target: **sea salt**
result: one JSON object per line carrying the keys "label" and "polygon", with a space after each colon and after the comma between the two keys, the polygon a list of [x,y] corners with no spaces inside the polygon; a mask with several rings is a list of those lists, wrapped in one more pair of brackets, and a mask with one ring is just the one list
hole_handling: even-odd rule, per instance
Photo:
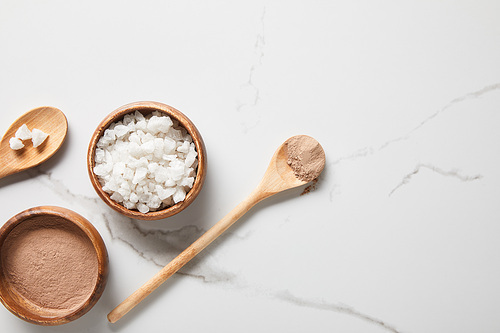
{"label": "sea salt", "polygon": [[45,140],[48,136],[48,134],[40,130],[35,128],[32,132],[32,137],[33,147],[37,147],[41,145]]}
{"label": "sea salt", "polygon": [[15,137],[12,137],[9,141],[9,142],[11,149],[16,150],[22,149],[24,146],[24,145],[20,139]]}
{"label": "sea salt", "polygon": [[173,205],[184,200],[187,194],[194,184],[198,162],[195,145],[191,137],[183,127],[179,125],[178,121],[156,111],[146,116],[137,111],[124,116],[123,120],[111,124],[98,141],[95,153],[95,161],[94,172],[98,177],[103,190],[109,194],[111,199],[121,204],[128,209],[135,209],[143,213],[165,208]]}
{"label": "sea salt", "polygon": [[33,147],[37,147],[41,145],[46,139],[49,135],[38,129],[34,128],[31,132],[25,123],[16,131],[14,138],[13,136],[9,141],[10,147],[15,150],[19,150],[26,145],[21,141],[31,139],[33,144]]}
{"label": "sea salt", "polygon": [[26,124],[23,124],[17,131],[16,130],[15,137],[21,140],[27,140],[32,138],[32,134]]}

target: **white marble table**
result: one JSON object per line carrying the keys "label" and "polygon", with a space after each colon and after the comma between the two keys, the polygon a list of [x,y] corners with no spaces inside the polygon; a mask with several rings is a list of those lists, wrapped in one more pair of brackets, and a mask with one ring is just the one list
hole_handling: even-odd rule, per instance
{"label": "white marble table", "polygon": [[[23,210],[37,205],[56,205],[75,210],[93,223],[104,239],[110,256],[110,278],[102,298],[87,315],[65,326],[46,328],[25,323],[0,307],[1,332],[456,332],[499,332],[500,266],[500,3],[496,1],[289,1],[285,2],[177,1],[35,1],[3,0],[0,4],[0,61],[1,131],[26,110],[48,104],[64,110],[69,122],[68,140],[56,156],[38,168],[0,180],[1,222]],[[209,169],[204,189],[190,208],[174,217],[154,222],[130,220],[113,212],[96,195],[86,173],[86,151],[92,132],[104,116],[121,105],[138,100],[160,101],[178,108],[194,121],[207,144]],[[107,313],[243,199],[259,181],[272,154],[282,141],[295,134],[309,134],[322,143],[328,163],[314,191],[301,196],[303,188],[284,193],[261,203],[193,261],[117,324],[107,323]]]}

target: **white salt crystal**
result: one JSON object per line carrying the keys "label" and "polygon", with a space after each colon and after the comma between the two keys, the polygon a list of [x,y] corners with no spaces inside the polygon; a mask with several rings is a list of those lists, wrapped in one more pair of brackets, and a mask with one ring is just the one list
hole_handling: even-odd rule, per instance
{"label": "white salt crystal", "polygon": [[105,153],[103,149],[97,147],[95,155],[95,159],[96,163],[101,163],[103,162],[105,157]]}
{"label": "white salt crystal", "polygon": [[125,172],[126,166],[124,162],[118,162],[113,165],[113,168],[112,172],[114,177],[121,175]]}
{"label": "white salt crystal", "polygon": [[164,139],[164,153],[168,155],[174,153],[174,151],[176,147],[176,141],[173,139],[167,136]]}
{"label": "white salt crystal", "polygon": [[154,116],[149,119],[149,124],[148,122],[147,129],[151,132],[149,133],[155,134],[159,132],[166,133],[168,132],[172,124],[171,118],[167,117],[162,117]]}
{"label": "white salt crystal", "polygon": [[140,138],[137,132],[134,132],[129,135],[128,140],[129,142],[133,142],[139,145],[142,143]]}
{"label": "white salt crystal", "polygon": [[133,203],[129,201],[125,201],[123,204],[125,207],[126,208],[131,210],[136,208],[136,207],[135,203]]}
{"label": "white salt crystal", "polygon": [[134,157],[139,157],[141,156],[143,151],[142,150],[141,146],[135,142],[130,142],[130,143],[127,148],[130,155]]}
{"label": "white salt crystal", "polygon": [[145,157],[142,157],[139,159],[138,166],[141,167],[146,167],[146,169],[149,164],[149,160]]}
{"label": "white salt crystal", "polygon": [[120,187],[125,190],[128,190],[129,192],[131,191],[131,187],[129,183],[127,182],[121,182]]}
{"label": "white salt crystal", "polygon": [[148,141],[152,141],[156,138],[152,134],[148,132],[149,133],[143,133],[145,134],[141,136],[141,139],[143,143],[150,142]]}
{"label": "white salt crystal", "polygon": [[151,199],[152,195],[148,190],[143,188],[144,192],[139,195],[139,202],[146,203]]}
{"label": "white salt crystal", "polygon": [[154,156],[156,159],[160,159],[163,155],[164,151],[164,139],[160,138],[155,138],[154,141]]}
{"label": "white salt crystal", "polygon": [[145,178],[148,170],[146,168],[142,167],[141,167],[137,169],[136,169],[134,177],[132,181],[133,184],[137,184],[138,183]]}
{"label": "white salt crystal", "polygon": [[186,156],[185,161],[186,168],[187,167],[191,167],[193,164],[195,160],[197,155],[196,152],[190,151],[189,152]]}
{"label": "white salt crystal", "polygon": [[10,147],[11,149],[16,150],[22,149],[24,146],[24,145],[20,139],[16,137],[12,137],[9,141]]}
{"label": "white salt crystal", "polygon": [[155,174],[155,178],[156,182],[162,183],[168,180],[169,178],[169,173],[166,167],[159,166],[154,174]]}
{"label": "white salt crystal", "polygon": [[190,145],[189,142],[185,141],[184,141],[181,146],[180,145],[177,149],[178,152],[187,153],[188,153]]}
{"label": "white salt crystal", "polygon": [[114,129],[117,137],[120,138],[127,134],[129,131],[129,127],[124,125],[117,125]]}
{"label": "white salt crystal", "polygon": [[154,152],[155,148],[155,144],[153,140],[145,142],[141,145],[141,149],[147,154],[150,154]]}
{"label": "white salt crystal", "polygon": [[133,123],[135,123],[134,120],[135,119],[133,115],[131,114],[126,114],[123,119],[123,124],[127,126]]}
{"label": "white salt crystal", "polygon": [[123,196],[118,192],[113,192],[113,194],[109,197],[113,200],[119,202],[123,202]]}
{"label": "white salt crystal", "polygon": [[192,188],[194,181],[194,177],[188,177],[181,179],[181,180],[179,184],[181,186],[186,186],[190,188]]}
{"label": "white salt crystal", "polygon": [[168,133],[169,133],[170,138],[171,138],[177,141],[182,140],[182,138],[183,136],[181,131],[173,128],[171,128]]}
{"label": "white salt crystal", "polygon": [[154,162],[150,163],[147,167],[150,174],[154,176],[155,171],[157,170],[159,166],[158,163]]}
{"label": "white salt crystal", "polygon": [[179,160],[175,160],[170,163],[170,169],[169,167],[170,174],[170,178],[174,179],[175,180],[179,180],[184,174],[184,172],[185,166],[183,162]]}
{"label": "white salt crystal", "polygon": [[171,187],[163,188],[162,186],[158,186],[156,191],[158,194],[158,196],[162,201],[171,196],[176,192],[176,189]]}
{"label": "white salt crystal", "polygon": [[[98,176],[102,176],[109,172],[106,171],[105,165],[96,163],[96,165],[93,170],[96,175]],[[12,148],[12,145],[11,146]]]}
{"label": "white salt crystal", "polygon": [[138,195],[134,192],[131,192],[131,193],[129,198],[130,202],[135,203],[137,203],[139,199]]}
{"label": "white salt crystal", "polygon": [[145,120],[141,120],[136,123],[136,129],[139,130],[145,131],[147,128],[147,122]]}
{"label": "white salt crystal", "polygon": [[137,121],[141,121],[145,120],[145,119],[144,115],[140,112],[139,111],[135,111],[134,116],[136,120]]}
{"label": "white salt crystal", "polygon": [[109,190],[115,192],[113,191],[118,191],[119,187],[120,189],[120,184],[118,183],[116,178],[111,178],[110,181],[107,182],[106,185],[109,189]]}
{"label": "white salt crystal", "polygon": [[16,131],[15,136],[15,137],[21,140],[27,140],[32,138],[32,134],[30,130],[28,128],[26,124],[24,124]]}
{"label": "white salt crystal", "polygon": [[161,123],[160,117],[156,116],[154,116],[150,118],[148,123],[147,125],[147,129],[150,133],[155,134],[156,134],[160,131]]}
{"label": "white salt crystal", "polygon": [[173,196],[173,199],[174,203],[177,203],[184,200],[186,195],[186,193],[183,187],[178,187],[177,186],[176,191]]}
{"label": "white salt crystal", "polygon": [[126,180],[131,181],[133,179],[134,175],[134,170],[131,169],[127,167],[124,172],[123,174],[123,178]]}
{"label": "white salt crystal", "polygon": [[150,199],[146,202],[146,204],[149,208],[154,210],[155,209],[159,208],[162,202],[157,195],[152,195]]}
{"label": "white salt crystal", "polygon": [[108,128],[105,132],[103,137],[106,141],[111,142],[116,139],[116,137],[115,130],[111,129]]}
{"label": "white salt crystal", "polygon": [[171,179],[167,179],[164,183],[165,186],[167,187],[171,187],[176,185],[176,184],[175,180]]}
{"label": "white salt crystal", "polygon": [[150,210],[150,209],[146,204],[142,203],[137,203],[137,208],[140,212],[144,214],[149,212]]}
{"label": "white salt crystal", "polygon": [[37,147],[41,145],[45,140],[48,136],[48,134],[38,129],[34,128],[32,132],[32,137],[33,147]]}

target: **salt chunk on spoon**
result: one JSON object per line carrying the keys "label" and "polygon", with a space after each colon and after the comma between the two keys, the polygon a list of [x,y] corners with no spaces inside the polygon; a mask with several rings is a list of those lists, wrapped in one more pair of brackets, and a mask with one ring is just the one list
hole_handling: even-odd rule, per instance
{"label": "salt chunk on spoon", "polygon": [[12,137],[9,141],[10,148],[14,150],[18,150],[23,148],[24,146],[23,142],[18,138],[16,137]]}
{"label": "salt chunk on spoon", "polygon": [[32,134],[26,124],[24,124],[16,131],[15,136],[15,138],[17,138],[21,140],[27,140],[32,138]]}
{"label": "salt chunk on spoon", "polygon": [[41,145],[45,140],[48,136],[48,134],[36,128],[34,128],[32,132],[32,137],[33,147],[37,147]]}
{"label": "salt chunk on spoon", "polygon": [[[68,127],[66,117],[59,109],[52,107],[39,107],[27,112],[12,123],[5,133],[0,142],[0,161],[3,161],[0,165],[0,178],[22,171],[41,164],[55,154],[65,140]],[[37,128],[46,133],[50,133],[50,140],[37,148],[28,143],[22,150],[16,151],[10,147],[10,139],[15,136],[16,131],[24,124],[29,128]]]}

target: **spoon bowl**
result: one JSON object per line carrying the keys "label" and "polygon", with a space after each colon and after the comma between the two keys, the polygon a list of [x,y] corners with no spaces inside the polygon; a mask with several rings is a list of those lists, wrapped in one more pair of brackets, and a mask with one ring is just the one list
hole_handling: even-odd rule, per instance
{"label": "spoon bowl", "polygon": [[[34,167],[44,162],[56,153],[63,143],[66,137],[68,128],[67,119],[62,111],[53,107],[46,106],[39,107],[27,112],[17,119],[7,130],[0,142],[0,159],[2,163],[0,166],[0,178]],[[31,131],[36,128],[48,134],[47,138],[39,147],[33,147],[31,140],[24,140],[25,147],[19,150],[14,150],[10,148],[9,140],[14,137],[16,132],[25,123]]]}
{"label": "spoon bowl", "polygon": [[[253,193],[257,196],[258,202],[272,195],[280,192],[289,189],[304,185],[317,178],[324,168],[325,164],[325,154],[321,146],[316,140],[309,136],[305,135],[298,135],[288,139],[276,150],[266,171],[263,178],[258,186]],[[290,166],[290,156],[292,153],[290,150],[290,145],[297,142],[301,143],[305,142],[309,143],[309,147],[301,148],[303,149],[314,151],[317,155],[315,160],[316,164],[316,170],[312,171],[313,175],[309,175],[310,180],[305,179],[297,176],[297,172]],[[296,151],[295,154],[300,155],[303,151]]]}

